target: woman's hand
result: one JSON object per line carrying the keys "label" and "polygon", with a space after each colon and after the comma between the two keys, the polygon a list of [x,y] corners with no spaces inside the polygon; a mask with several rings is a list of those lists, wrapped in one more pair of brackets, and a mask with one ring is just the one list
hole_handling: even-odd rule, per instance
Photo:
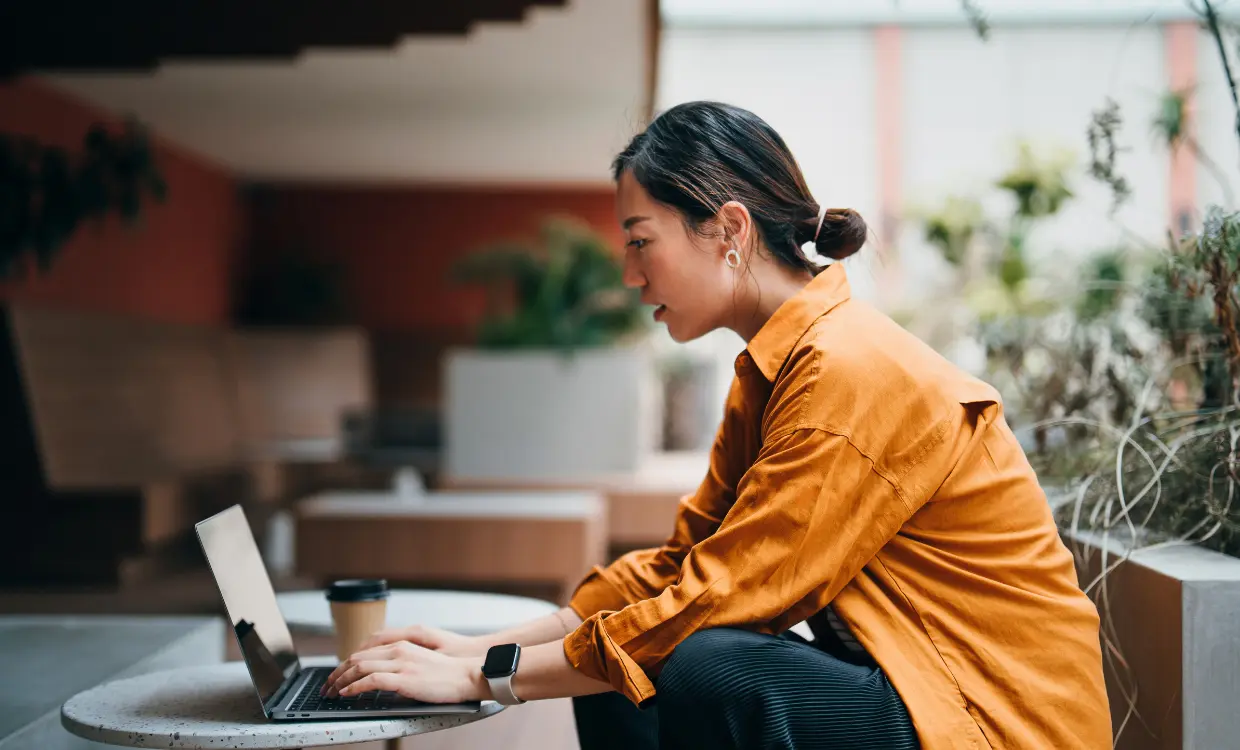
{"label": "woman's hand", "polygon": [[482,659],[476,656],[464,657],[450,656],[404,640],[356,652],[329,675],[322,691],[327,697],[348,696],[374,690],[391,691],[414,700],[430,703],[452,703],[490,699],[489,687],[481,672]]}
{"label": "woman's hand", "polygon": [[491,645],[485,638],[466,636],[438,628],[422,625],[414,625],[408,627],[384,630],[374,634],[359,647],[359,652],[405,641],[450,656],[484,656]]}

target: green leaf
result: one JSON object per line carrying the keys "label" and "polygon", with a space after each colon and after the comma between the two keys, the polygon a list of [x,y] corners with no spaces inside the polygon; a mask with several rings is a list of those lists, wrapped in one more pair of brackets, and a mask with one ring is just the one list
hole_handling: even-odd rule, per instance
{"label": "green leaf", "polygon": [[1185,125],[1187,118],[1186,111],[1188,91],[1167,91],[1160,97],[1158,109],[1153,121],[1152,126],[1154,131],[1164,143],[1171,147],[1177,146],[1186,134]]}

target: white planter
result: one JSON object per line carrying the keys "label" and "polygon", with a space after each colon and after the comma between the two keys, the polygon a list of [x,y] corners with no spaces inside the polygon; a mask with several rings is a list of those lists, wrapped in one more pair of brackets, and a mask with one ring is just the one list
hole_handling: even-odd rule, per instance
{"label": "white planter", "polygon": [[[1133,689],[1140,718],[1130,717],[1115,746],[1119,750],[1144,750],[1148,748],[1180,748],[1184,750],[1215,750],[1235,747],[1240,733],[1240,571],[1240,559],[1192,546],[1138,550],[1116,567],[1107,580],[1107,603],[1119,648],[1131,671],[1124,672],[1114,659],[1107,662],[1106,673],[1114,730],[1118,730],[1128,712],[1124,684]],[[1101,569],[1103,545],[1097,535],[1064,533],[1065,540],[1077,556],[1078,573],[1084,582],[1092,581]],[[1124,544],[1110,540],[1108,566],[1124,556]],[[1092,595],[1097,603],[1101,592],[1096,588]]]}
{"label": "white planter", "polygon": [[650,352],[638,346],[578,351],[569,355],[548,351],[503,352],[468,349],[450,350],[444,357],[444,472],[452,479],[518,479],[525,480],[587,478],[609,473],[635,471],[644,458],[652,452],[658,428],[657,383]]}

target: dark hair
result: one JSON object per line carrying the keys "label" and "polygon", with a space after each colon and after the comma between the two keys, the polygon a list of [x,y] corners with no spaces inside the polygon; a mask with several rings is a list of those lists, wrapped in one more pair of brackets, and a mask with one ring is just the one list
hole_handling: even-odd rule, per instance
{"label": "dark hair", "polygon": [[[661,114],[616,157],[612,167],[616,181],[628,169],[652,198],[679,211],[694,230],[715,216],[724,203],[734,199],[747,207],[767,248],[781,261],[794,268],[817,272],[821,268],[802,253],[800,247],[814,239],[820,206],[813,200],[801,171],[783,139],[762,118],[742,108],[716,102],[702,101],[680,104]],[[851,256],[866,242],[867,226],[859,214],[851,209],[828,209],[815,244],[818,254],[839,260]]]}

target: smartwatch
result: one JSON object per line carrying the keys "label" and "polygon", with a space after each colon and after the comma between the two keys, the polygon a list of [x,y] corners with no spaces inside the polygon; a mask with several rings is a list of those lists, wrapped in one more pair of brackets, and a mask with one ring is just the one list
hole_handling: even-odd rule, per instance
{"label": "smartwatch", "polygon": [[494,698],[499,703],[506,706],[517,705],[525,702],[517,697],[512,690],[512,679],[518,667],[521,651],[520,645],[515,643],[492,646],[488,651],[482,670],[484,676],[487,680]]}

